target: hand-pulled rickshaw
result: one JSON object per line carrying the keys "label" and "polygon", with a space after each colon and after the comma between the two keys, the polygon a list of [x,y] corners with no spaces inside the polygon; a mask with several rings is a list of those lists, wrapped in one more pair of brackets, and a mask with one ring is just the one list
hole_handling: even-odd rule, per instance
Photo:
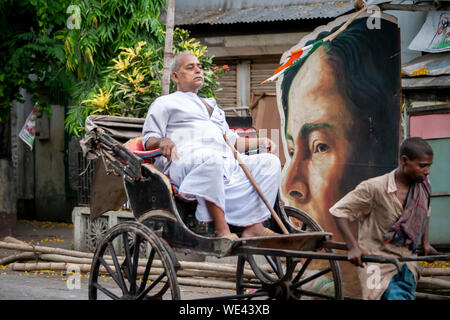
{"label": "hand-pulled rickshaw", "polygon": [[[213,223],[202,223],[195,219],[196,202],[185,200],[177,195],[176,188],[165,175],[152,165],[152,158],[162,155],[158,150],[144,151],[138,137],[142,129],[144,119],[104,116],[90,116],[86,121],[86,135],[81,144],[84,153],[91,159],[96,159],[97,165],[91,197],[91,220],[128,199],[135,221],[120,223],[109,229],[96,248],[91,268],[89,282],[89,299],[98,299],[100,294],[113,299],[182,299],[176,275],[180,265],[174,251],[219,257],[237,256],[236,279],[236,294],[226,297],[222,296],[211,299],[323,299],[344,299],[342,279],[338,261],[346,261],[348,255],[334,252],[347,249],[345,244],[332,241],[332,233],[324,232],[320,225],[304,212],[292,207],[284,206],[277,200],[273,209],[289,233],[272,236],[245,238],[237,240],[215,237]],[[427,261],[448,260],[448,256],[436,256],[403,258],[372,256],[362,256],[363,262],[393,263],[398,267],[401,261],[414,260]],[[328,277],[327,290],[313,290],[311,284],[321,277]],[[101,281],[100,271],[112,277],[116,289],[107,288]],[[119,180],[125,198],[116,190],[108,189],[108,178]],[[280,226],[272,219],[266,222],[267,227],[280,233]],[[258,281],[249,281],[245,274],[250,268]],[[232,231],[240,235],[241,229],[230,226]],[[143,275],[138,276],[138,268],[143,268]],[[112,201],[115,205],[107,206]]]}

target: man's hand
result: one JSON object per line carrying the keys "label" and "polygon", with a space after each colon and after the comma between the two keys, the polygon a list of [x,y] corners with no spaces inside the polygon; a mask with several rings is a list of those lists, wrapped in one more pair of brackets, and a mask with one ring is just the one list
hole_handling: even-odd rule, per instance
{"label": "man's hand", "polygon": [[274,153],[275,153],[277,149],[277,145],[270,139],[266,137],[260,138],[238,137],[236,140],[235,144],[235,148],[236,148],[238,152],[240,152],[244,153],[254,149],[254,148],[259,149],[264,149],[262,148],[268,149],[269,152]]}
{"label": "man's hand", "polygon": [[358,245],[356,245],[348,251],[347,256],[348,260],[353,264],[356,266],[360,267],[364,267],[364,263],[362,262],[361,257],[363,255],[367,255],[368,253]]}
{"label": "man's hand", "polygon": [[277,145],[270,139],[266,137],[262,137],[264,138],[258,138],[258,147],[261,148],[266,148],[271,153],[276,153],[277,147]]}
{"label": "man's hand", "polygon": [[167,138],[161,138],[160,142],[159,143],[159,148],[163,156],[167,158],[168,161],[172,161],[178,159],[178,155],[175,144],[174,143],[171,139]]}
{"label": "man's hand", "polygon": [[354,237],[350,229],[349,222],[347,218],[333,216],[335,222],[348,247],[347,258],[351,263],[355,265],[360,267],[364,267],[364,264],[362,263],[361,256],[369,254],[365,250],[360,247],[357,241]]}
{"label": "man's hand", "polygon": [[421,252],[423,256],[433,255],[437,255],[441,253],[439,252],[435,249],[428,243],[427,244],[423,244],[422,251],[423,252]]}

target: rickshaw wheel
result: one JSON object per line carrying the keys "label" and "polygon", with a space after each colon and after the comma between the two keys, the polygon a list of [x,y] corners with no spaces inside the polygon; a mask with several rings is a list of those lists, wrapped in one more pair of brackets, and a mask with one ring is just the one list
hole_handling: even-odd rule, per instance
{"label": "rickshaw wheel", "polygon": [[[294,272],[295,277],[292,280],[291,288],[299,298],[306,297],[339,300],[343,299],[342,277],[340,267],[338,262],[333,260],[324,260],[302,259],[300,270]],[[298,232],[323,232],[323,229],[314,219],[304,212],[296,208],[284,206],[282,210],[292,227]],[[311,285],[314,280],[317,284],[315,290],[306,288]],[[334,252],[334,249],[321,249],[325,252]]]}
{"label": "rickshaw wheel", "polygon": [[[236,280],[236,290],[238,295],[242,295],[242,298],[253,299],[264,298],[268,299],[289,300],[295,300],[313,298],[343,300],[342,279],[339,264],[335,261],[322,260],[318,263],[312,263],[312,259],[296,259],[288,257],[282,257],[258,256],[249,254],[238,257]],[[283,220],[287,220],[290,225],[291,231],[298,232],[322,232],[323,230],[317,222],[305,213],[295,208],[289,207],[282,207]],[[244,270],[248,263],[259,281],[258,283],[252,282],[244,278]],[[318,283],[317,288],[313,290],[309,287],[314,283]],[[264,259],[269,263],[264,265],[261,261]],[[333,252],[333,249],[326,249],[326,252]],[[312,269],[319,266],[320,270]],[[333,278],[325,277],[329,274]]]}
{"label": "rickshaw wheel", "polygon": [[[174,300],[180,299],[180,293],[174,263],[169,251],[159,237],[149,228],[136,222],[126,222],[117,225],[108,230],[96,249],[92,263],[89,281],[89,300],[103,299],[124,300],[160,300],[168,298]],[[114,281],[108,281],[109,276]]]}
{"label": "rickshaw wheel", "polygon": [[[248,254],[238,257],[236,277],[236,292],[244,299],[256,299],[263,298],[272,300],[286,300],[297,299],[292,294],[290,287],[290,281],[295,267],[297,263],[292,258],[286,257],[259,255]],[[244,279],[244,271],[248,263],[258,280],[257,282]]]}

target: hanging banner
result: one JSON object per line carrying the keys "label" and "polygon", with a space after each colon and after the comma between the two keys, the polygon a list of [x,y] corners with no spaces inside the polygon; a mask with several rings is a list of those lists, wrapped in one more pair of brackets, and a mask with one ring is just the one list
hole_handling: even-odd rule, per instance
{"label": "hanging banner", "polygon": [[27,118],[24,125],[19,134],[19,138],[30,147],[31,151],[33,148],[35,138],[35,134],[36,120],[39,109],[35,107]]}
{"label": "hanging banner", "polygon": [[428,13],[424,24],[419,32],[408,47],[409,50],[423,51],[433,53],[448,51],[450,51],[450,11],[433,11]]}

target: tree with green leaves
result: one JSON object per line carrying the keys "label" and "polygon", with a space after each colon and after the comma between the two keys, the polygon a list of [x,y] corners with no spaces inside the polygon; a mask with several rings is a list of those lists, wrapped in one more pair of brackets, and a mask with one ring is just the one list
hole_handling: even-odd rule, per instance
{"label": "tree with green leaves", "polygon": [[[47,105],[53,102],[51,97],[64,95],[71,103],[66,120],[66,127],[69,133],[78,136],[83,134],[84,121],[89,114],[118,114],[126,116],[144,116],[149,104],[161,93],[160,81],[163,67],[163,52],[165,37],[165,28],[159,19],[160,14],[166,5],[166,0],[118,0],[114,1],[100,0],[26,0],[22,1],[8,0],[0,0],[0,11],[5,12],[0,19],[0,44],[3,54],[0,58],[0,122],[8,117],[9,111],[14,100],[21,102],[20,87],[30,93],[40,109],[45,111]],[[201,92],[206,96],[214,96],[218,86],[217,77],[224,69],[213,70],[212,57],[206,57],[206,47],[190,37],[187,31],[175,28],[173,45],[175,53],[184,50],[191,50],[205,66],[205,85]],[[127,52],[139,50],[139,54],[132,60],[130,68],[119,69],[120,61],[124,61]],[[110,105],[103,106],[96,103],[96,99],[104,100],[109,98]],[[142,77],[139,88],[131,84]]]}
{"label": "tree with green leaves", "polygon": [[14,101],[23,102],[21,89],[26,90],[31,96],[33,101],[39,103],[41,111],[45,111],[48,104],[60,99],[60,93],[68,92],[70,87],[75,83],[71,74],[65,71],[65,55],[63,42],[56,38],[55,32],[65,26],[67,16],[65,10],[70,2],[65,0],[25,0],[21,1],[11,0],[0,0],[0,7],[0,52],[0,104],[0,179],[3,183],[0,192],[0,237],[14,232],[17,209],[16,189],[12,174],[10,113]]}
{"label": "tree with green leaves", "polygon": [[63,42],[57,38],[57,31],[65,28],[67,18],[66,9],[71,2],[67,0],[30,0],[26,1],[0,0],[0,9],[2,13],[0,19],[0,70],[0,123],[8,119],[14,100],[23,102],[23,98],[20,93],[21,88],[25,89],[40,106],[44,111],[56,92],[68,92],[75,82],[73,75],[65,71],[65,63],[66,59]]}

